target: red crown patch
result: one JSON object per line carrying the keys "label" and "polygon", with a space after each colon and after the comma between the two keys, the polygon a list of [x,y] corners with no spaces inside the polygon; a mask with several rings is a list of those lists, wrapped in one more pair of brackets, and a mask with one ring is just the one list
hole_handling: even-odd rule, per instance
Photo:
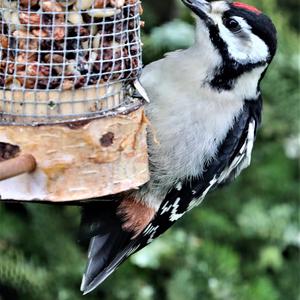
{"label": "red crown patch", "polygon": [[234,1],[233,6],[237,8],[241,8],[255,13],[257,14],[261,14],[262,12],[255,7],[244,3],[239,2],[235,2]]}

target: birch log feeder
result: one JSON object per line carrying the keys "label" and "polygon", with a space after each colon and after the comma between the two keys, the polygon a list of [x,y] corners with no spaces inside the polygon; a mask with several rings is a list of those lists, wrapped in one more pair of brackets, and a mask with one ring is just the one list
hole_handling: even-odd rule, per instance
{"label": "birch log feeder", "polygon": [[59,1],[24,1],[0,1],[0,18],[3,25],[0,34],[0,200],[63,202],[89,200],[137,188],[149,180],[146,134],[147,120],[144,113],[142,100],[135,97],[136,93],[132,87],[142,68],[140,30],[140,21],[141,5],[139,0],[107,1],[99,7],[96,1],[87,1],[86,5],[79,5],[82,1],[71,0]]}
{"label": "birch log feeder", "polygon": [[34,200],[59,202],[76,201],[109,195],[136,188],[149,180],[146,134],[147,121],[142,108],[128,114],[82,122],[61,124],[52,126],[47,125],[39,126],[0,126],[1,161],[0,166],[0,199],[30,201]]}

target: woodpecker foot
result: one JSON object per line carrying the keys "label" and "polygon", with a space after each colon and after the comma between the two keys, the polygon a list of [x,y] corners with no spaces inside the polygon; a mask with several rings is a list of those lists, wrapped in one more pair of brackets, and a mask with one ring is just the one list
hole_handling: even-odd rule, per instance
{"label": "woodpecker foot", "polygon": [[118,209],[118,215],[122,218],[123,222],[124,222],[122,226],[123,230],[131,232],[134,234],[133,238],[137,237],[146,227],[150,223],[153,218],[155,214],[155,209],[148,206],[141,202],[136,201],[132,199],[124,199],[121,203]]}

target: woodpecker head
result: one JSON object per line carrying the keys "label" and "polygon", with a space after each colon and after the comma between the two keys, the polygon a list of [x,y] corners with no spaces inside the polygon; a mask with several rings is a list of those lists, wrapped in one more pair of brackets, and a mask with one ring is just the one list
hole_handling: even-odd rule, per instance
{"label": "woodpecker head", "polygon": [[215,88],[219,90],[229,90],[233,88],[237,79],[242,75],[253,71],[258,75],[258,82],[263,76],[268,66],[272,60],[275,54],[277,45],[276,30],[271,20],[264,14],[256,8],[246,4],[238,2],[226,1],[216,1],[210,2],[203,0],[182,0],[184,4],[192,10],[196,16],[197,23],[196,38],[196,44],[204,60],[209,61],[218,61],[209,79],[209,83]]}

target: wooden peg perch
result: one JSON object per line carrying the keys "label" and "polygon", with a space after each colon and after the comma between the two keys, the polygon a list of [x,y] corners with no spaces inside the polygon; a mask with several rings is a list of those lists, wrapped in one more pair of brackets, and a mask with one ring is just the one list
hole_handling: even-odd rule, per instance
{"label": "wooden peg perch", "polygon": [[36,166],[36,162],[35,158],[31,155],[29,154],[25,154],[14,158],[0,162],[0,181],[14,177],[25,173],[29,173],[35,170]]}

